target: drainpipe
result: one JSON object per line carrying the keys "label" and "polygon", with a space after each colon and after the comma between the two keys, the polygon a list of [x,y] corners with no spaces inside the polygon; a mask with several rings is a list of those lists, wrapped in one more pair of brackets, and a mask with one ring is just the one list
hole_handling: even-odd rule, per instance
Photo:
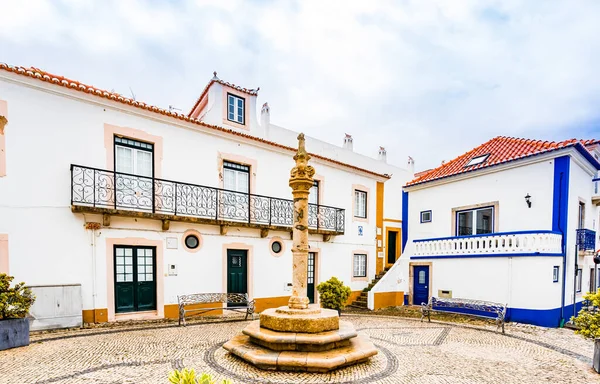
{"label": "drainpipe", "polygon": [[92,292],[93,320],[96,324],[96,311],[95,313],[96,305],[96,230],[92,228],[91,233],[92,261]]}

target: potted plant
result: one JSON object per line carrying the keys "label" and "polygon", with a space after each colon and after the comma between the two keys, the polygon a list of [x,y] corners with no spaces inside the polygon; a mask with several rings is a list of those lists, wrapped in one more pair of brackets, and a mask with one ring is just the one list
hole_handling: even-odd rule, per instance
{"label": "potted plant", "polygon": [[0,272],[0,350],[29,345],[29,320],[26,316],[35,299],[30,289],[25,287],[25,283],[20,283],[10,287],[13,277]]}
{"label": "potted plant", "polygon": [[327,281],[321,283],[316,287],[319,294],[321,305],[323,308],[327,308],[337,310],[339,315],[340,314],[351,293],[351,289],[343,284],[344,283],[335,277],[333,277]]}
{"label": "potted plant", "polygon": [[581,335],[587,338],[594,339],[595,343],[594,348],[593,367],[596,372],[600,373],[600,303],[600,290],[594,293],[587,293],[584,297],[584,302],[585,304],[576,317],[571,319],[577,328],[576,333]]}

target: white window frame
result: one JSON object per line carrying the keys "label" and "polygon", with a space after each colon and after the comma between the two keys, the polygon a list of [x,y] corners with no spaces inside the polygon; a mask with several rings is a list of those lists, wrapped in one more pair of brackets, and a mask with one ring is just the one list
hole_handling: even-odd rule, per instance
{"label": "white window frame", "polygon": [[582,289],[582,278],[583,274],[582,272],[582,268],[578,268],[577,270],[576,281],[576,293],[581,293]]}
{"label": "white window frame", "polygon": [[[229,161],[223,161],[223,189],[241,193],[250,193],[250,166]],[[228,189],[225,183],[226,183],[227,173],[231,173],[235,180],[235,185],[234,189]],[[247,179],[246,183],[240,183],[241,174],[245,174]]]}
{"label": "white window frame", "polygon": [[314,180],[313,182],[313,186],[310,188],[309,193],[308,203],[311,204],[315,205],[319,205],[319,192],[320,184],[318,180]]}
{"label": "white window frame", "polygon": [[560,276],[560,266],[553,266],[553,282],[555,283],[559,282]]}
{"label": "white window frame", "polygon": [[[153,145],[151,144],[123,137],[115,136],[114,141],[114,171],[121,173],[125,173],[145,177],[152,178],[154,173],[154,156]],[[131,165],[131,172],[126,172],[119,168],[121,164],[120,163],[118,154],[120,150],[130,151],[132,164]],[[150,154],[149,174],[141,174],[140,172],[138,160],[140,153]]]}
{"label": "white window frame", "polygon": [[[368,202],[368,195],[367,191],[360,190],[355,188],[354,193],[354,197],[355,201],[354,208],[354,217],[364,219],[366,219],[368,214],[368,208],[367,210]],[[359,204],[360,198],[360,196],[364,196],[364,202],[362,206]],[[364,216],[360,215],[364,213]],[[363,208],[361,213],[361,208]]]}
{"label": "white window frame", "polygon": [[[367,277],[367,255],[362,253],[355,253],[357,254],[353,254],[353,277],[358,278],[363,277]],[[361,265],[363,262],[364,259],[364,265]]]}
{"label": "white window frame", "polygon": [[228,93],[227,96],[227,117],[228,121],[231,121],[240,124],[245,125],[245,99],[241,97]]}
{"label": "white window frame", "polygon": [[[460,237],[464,236],[468,236],[479,235],[476,233],[477,229],[477,211],[487,210],[492,209],[491,220],[492,218],[491,225],[491,233],[495,233],[495,206],[486,206],[484,207],[455,211],[455,219],[456,223],[455,228],[455,236]],[[470,235],[461,235],[459,229],[460,222],[459,215],[467,212],[472,212],[472,231]]]}
{"label": "white window frame", "polygon": [[481,164],[485,162],[488,158],[491,155],[489,154],[484,154],[486,155],[482,155],[471,158],[471,160],[465,166],[465,168]]}

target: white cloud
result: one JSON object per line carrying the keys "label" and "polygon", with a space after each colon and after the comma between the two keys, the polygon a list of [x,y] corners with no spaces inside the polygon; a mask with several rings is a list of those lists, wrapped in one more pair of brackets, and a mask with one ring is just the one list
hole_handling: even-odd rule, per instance
{"label": "white cloud", "polygon": [[140,99],[163,106],[174,105],[185,110],[194,102],[215,69],[223,79],[249,87],[261,86],[260,101],[270,101],[274,123],[302,131],[325,140],[341,144],[344,131],[354,134],[356,150],[375,156],[378,145],[386,145],[389,160],[402,165],[409,154],[415,158],[419,169],[434,166],[463,152],[493,136],[502,134],[555,140],[578,135],[600,135],[600,124],[590,131],[590,122],[600,122],[600,75],[600,2],[580,0],[577,5],[559,0],[536,2],[523,0],[405,1],[232,1],[206,0],[193,2],[131,1],[0,1],[0,60],[19,65],[31,65],[127,94],[130,86]]}

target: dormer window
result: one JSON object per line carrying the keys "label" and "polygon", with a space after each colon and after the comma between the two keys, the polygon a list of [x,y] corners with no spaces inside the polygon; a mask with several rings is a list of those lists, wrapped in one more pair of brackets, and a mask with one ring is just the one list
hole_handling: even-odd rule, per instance
{"label": "dormer window", "polygon": [[486,161],[490,154],[486,154],[480,156],[474,157],[464,166],[467,167],[478,165],[483,163]]}
{"label": "dormer window", "polygon": [[245,100],[242,98],[228,93],[228,120],[234,122],[241,124],[245,124],[244,120],[245,106]]}

